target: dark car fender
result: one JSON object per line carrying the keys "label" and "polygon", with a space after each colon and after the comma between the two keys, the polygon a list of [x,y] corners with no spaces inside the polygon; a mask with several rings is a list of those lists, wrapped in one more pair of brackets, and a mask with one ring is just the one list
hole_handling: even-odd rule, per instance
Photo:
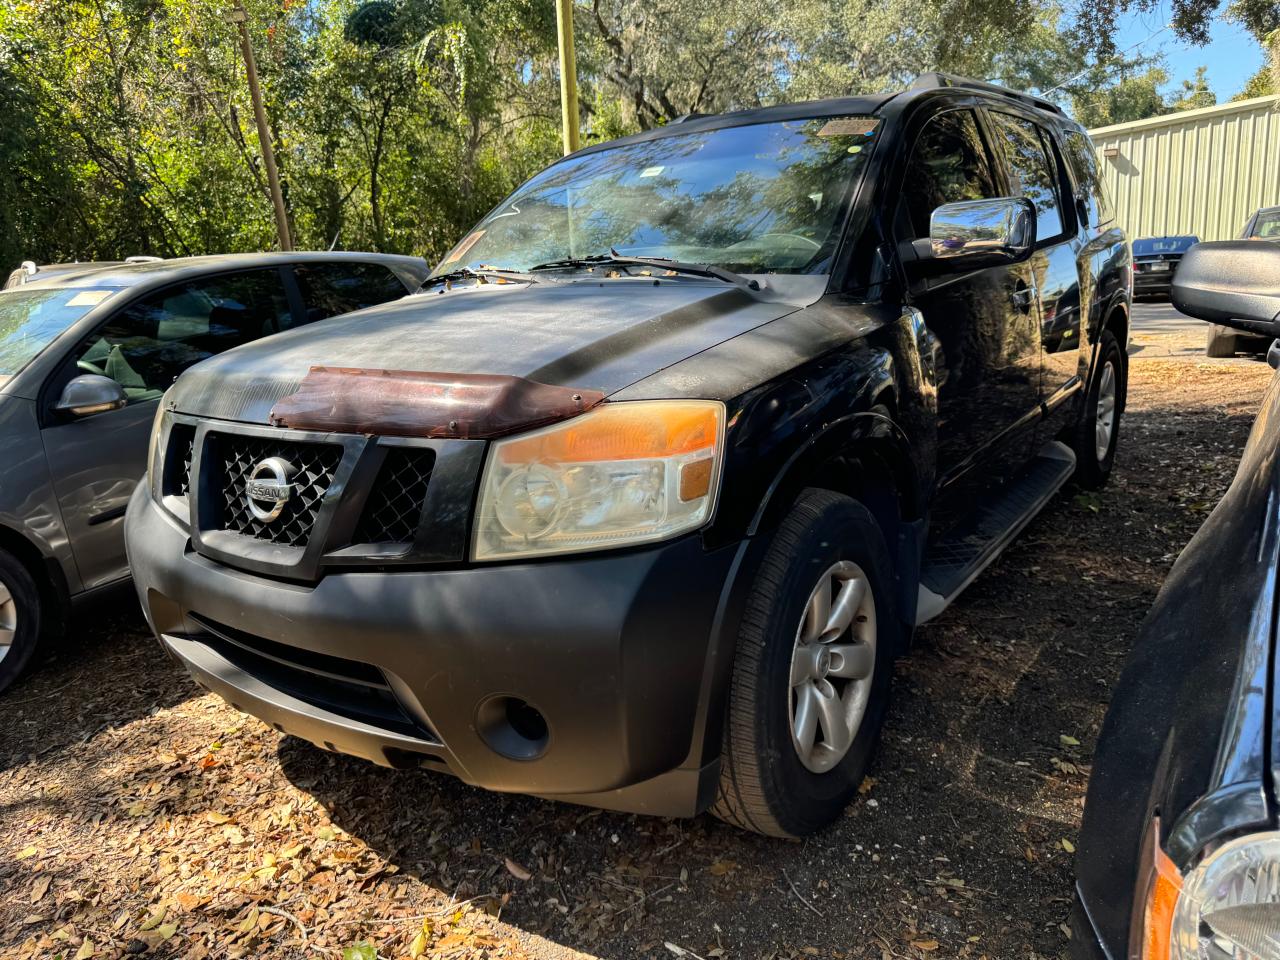
{"label": "dark car fender", "polygon": [[1142,843],[1157,816],[1160,824],[1160,842],[1179,869],[1185,870],[1208,844],[1233,834],[1266,826],[1274,818],[1266,780],[1267,737],[1270,724],[1277,574],[1280,570],[1280,473],[1277,469],[1276,429],[1280,422],[1280,382],[1273,379],[1231,488],[1177,560],[1141,630],[1113,695],[1096,750],[1085,808],[1076,867],[1078,893],[1095,933],[1113,955],[1124,956],[1141,913],[1133,902],[1144,895],[1152,863],[1141,856]]}
{"label": "dark car fender", "polygon": [[919,451],[893,415],[902,384],[891,351],[865,340],[853,342],[802,367],[749,396],[730,409],[730,474],[737,483],[726,488],[717,519],[704,538],[709,549],[737,542],[737,552],[721,598],[703,675],[703,716],[698,718],[706,757],[719,751],[724,709],[742,611],[756,573],[772,541],[772,532],[805,488],[819,487],[845,493],[862,501],[880,521],[891,553],[895,556],[895,588],[899,617],[908,623],[913,620],[924,528],[925,474],[918,467]]}

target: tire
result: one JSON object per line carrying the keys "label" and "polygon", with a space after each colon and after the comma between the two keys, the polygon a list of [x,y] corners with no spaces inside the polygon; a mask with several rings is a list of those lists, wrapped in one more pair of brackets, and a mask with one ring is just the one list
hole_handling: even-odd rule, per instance
{"label": "tire", "polygon": [[[1104,330],[1099,343],[1097,367],[1089,385],[1085,400],[1085,409],[1077,426],[1073,446],[1077,461],[1073,478],[1076,484],[1087,489],[1098,489],[1107,482],[1114,463],[1127,391],[1127,365],[1114,335],[1108,330]],[[1110,409],[1111,419],[1105,448],[1099,450],[1100,438],[1099,423],[1101,414],[1100,399],[1104,391],[1109,389],[1111,400]],[[1111,367],[1111,378],[1108,385],[1107,367]]]}
{"label": "tire", "polygon": [[11,642],[6,646],[0,645],[0,694],[21,675],[36,650],[41,633],[42,614],[40,593],[29,572],[23,564],[6,551],[0,550],[0,644],[7,640]]}
{"label": "tire", "polygon": [[[890,694],[893,660],[904,636],[893,604],[892,565],[881,529],[868,509],[851,498],[824,490],[806,489],[782,522],[753,581],[740,628],[730,684],[719,788],[711,813],[730,824],[768,836],[803,837],[825,827],[839,817],[858,789],[880,734]],[[804,760],[793,736],[794,710],[810,684],[820,691],[824,689],[841,695],[840,704],[863,704],[860,719],[843,755],[827,746],[824,721],[813,721],[813,747]],[[826,642],[801,643],[819,583],[829,587],[833,610],[861,574],[863,585],[852,625]],[[812,663],[814,677],[793,688],[796,664]],[[846,660],[841,652],[863,649],[871,645],[870,668],[865,654]],[[807,695],[815,716],[821,714],[811,694]],[[842,679],[836,672],[848,668],[852,675]]]}
{"label": "tire", "polygon": [[1206,356],[1212,358],[1230,358],[1235,356],[1238,350],[1238,338],[1229,328],[1216,324],[1211,324],[1207,332],[1205,352]]}

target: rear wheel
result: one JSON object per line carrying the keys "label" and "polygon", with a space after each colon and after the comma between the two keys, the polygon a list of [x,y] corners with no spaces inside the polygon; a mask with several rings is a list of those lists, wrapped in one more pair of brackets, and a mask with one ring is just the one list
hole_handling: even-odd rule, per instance
{"label": "rear wheel", "polygon": [[35,651],[41,630],[42,615],[39,592],[30,574],[22,563],[6,551],[0,550],[0,693],[17,679]]}
{"label": "rear wheel", "polygon": [[1127,367],[1117,341],[1112,333],[1104,330],[1099,343],[1097,366],[1086,396],[1086,408],[1077,428],[1073,445],[1077,460],[1074,479],[1080,486],[1097,489],[1106,483],[1113,466],[1127,387],[1126,377]]}
{"label": "rear wheel", "polygon": [[1227,358],[1234,357],[1238,350],[1238,337],[1230,328],[1215,324],[1211,324],[1207,332],[1205,354],[1211,358]]}
{"label": "rear wheel", "polygon": [[879,524],[864,506],[845,496],[822,490],[807,490],[782,522],[754,581],[740,632],[731,681],[719,791],[712,813],[735,826],[772,836],[797,837],[813,833],[837,818],[857,791],[880,733],[889,697],[893,661],[901,631],[893,604],[891,562]]}

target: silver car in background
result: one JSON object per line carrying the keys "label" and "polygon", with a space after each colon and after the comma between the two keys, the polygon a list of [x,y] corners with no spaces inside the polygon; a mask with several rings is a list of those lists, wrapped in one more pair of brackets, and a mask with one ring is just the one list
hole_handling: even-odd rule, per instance
{"label": "silver car in background", "polygon": [[22,282],[0,292],[0,692],[10,685],[27,665],[41,637],[63,627],[71,602],[128,580],[122,520],[132,490],[145,471],[148,439],[160,397],[179,374],[194,363],[244,343],[328,317],[400,298],[418,288],[430,269],[420,258],[350,253],[289,253],[220,256],[113,264],[82,264],[30,269],[24,264]]}

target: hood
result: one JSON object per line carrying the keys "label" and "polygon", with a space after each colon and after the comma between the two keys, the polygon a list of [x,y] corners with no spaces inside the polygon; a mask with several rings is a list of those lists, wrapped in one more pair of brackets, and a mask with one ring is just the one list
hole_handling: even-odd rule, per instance
{"label": "hood", "polygon": [[490,285],[433,291],[314,324],[248,344],[202,362],[181,375],[169,394],[170,406],[185,414],[266,424],[275,402],[295,392],[313,366],[444,373],[508,375],[553,385],[611,394],[668,366],[789,313],[822,295],[826,277],[795,277],[761,297],[722,283],[679,279],[660,282],[647,278]]}

